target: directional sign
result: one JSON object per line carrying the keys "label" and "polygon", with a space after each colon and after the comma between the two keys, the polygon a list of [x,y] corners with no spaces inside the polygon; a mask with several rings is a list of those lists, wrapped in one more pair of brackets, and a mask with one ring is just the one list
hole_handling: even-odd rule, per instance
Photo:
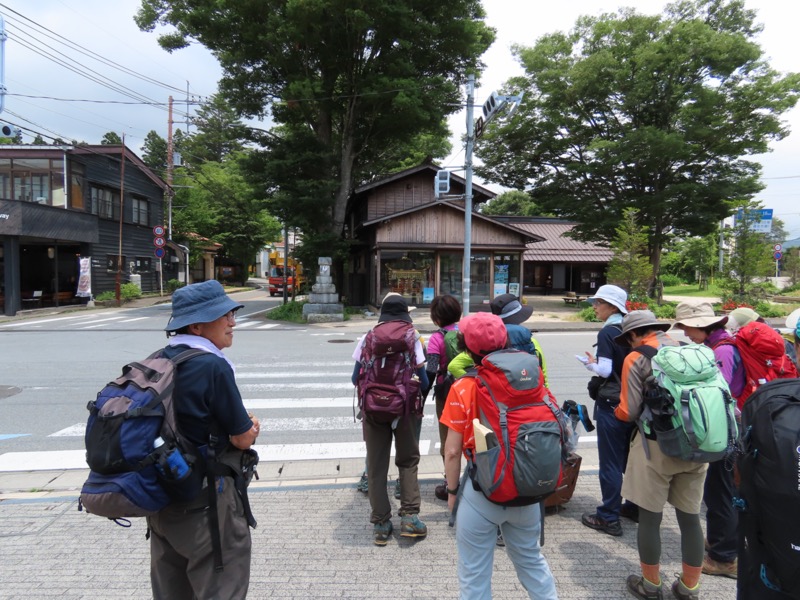
{"label": "directional sign", "polygon": [[781,259],[782,257],[782,252],[778,251],[776,251],[775,253],[774,251],[773,257],[776,261]]}
{"label": "directional sign", "polygon": [[158,236],[160,237],[155,237],[153,241],[154,245],[159,248],[163,247],[166,243],[166,242],[165,238]]}
{"label": "directional sign", "polygon": [[162,226],[158,225],[153,228],[153,230],[154,236],[159,237],[163,237],[166,232],[165,228]]}
{"label": "directional sign", "polygon": [[156,248],[154,251],[155,258],[156,257],[160,259],[164,257],[165,255],[165,249],[163,248]]}

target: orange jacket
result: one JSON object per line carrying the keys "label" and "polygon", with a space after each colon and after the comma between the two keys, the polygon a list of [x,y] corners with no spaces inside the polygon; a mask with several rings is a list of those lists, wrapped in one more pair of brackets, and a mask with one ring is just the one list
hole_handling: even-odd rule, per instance
{"label": "orange jacket", "polygon": [[[620,403],[614,410],[616,418],[622,421],[635,422],[640,418],[642,412],[644,385],[645,380],[653,373],[650,359],[639,352],[630,352],[625,359],[622,370],[621,383]],[[679,344],[665,333],[658,331],[652,331],[642,340],[642,344],[658,349],[662,346],[675,346]]]}

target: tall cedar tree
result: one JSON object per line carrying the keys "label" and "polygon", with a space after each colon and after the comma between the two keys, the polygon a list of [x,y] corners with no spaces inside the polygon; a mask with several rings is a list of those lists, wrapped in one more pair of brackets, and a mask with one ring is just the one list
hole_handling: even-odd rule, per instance
{"label": "tall cedar tree", "polygon": [[270,117],[278,127],[273,134],[258,137],[269,152],[262,162],[282,165],[267,186],[280,206],[276,214],[291,225],[298,224],[294,217],[299,214],[307,218],[305,234],[319,232],[332,241],[342,235],[347,204],[353,189],[386,165],[386,153],[406,149],[421,134],[447,139],[446,116],[460,109],[462,102],[460,88],[469,72],[479,74],[484,65],[478,59],[494,40],[494,31],[484,23],[485,14],[478,0],[460,0],[422,4],[413,0],[310,0],[301,2],[281,0],[144,0],[135,20],[141,29],[152,30],[158,25],[172,25],[176,29],[159,37],[162,46],[171,51],[197,40],[213,52],[224,69],[220,89],[242,117]]}
{"label": "tall cedar tree", "polygon": [[768,151],[768,143],[789,134],[779,117],[797,103],[800,86],[799,74],[780,75],[769,67],[755,38],[762,28],[741,0],[696,0],[669,4],[663,16],[643,16],[628,8],[598,17],[581,17],[572,32],[544,35],[531,47],[518,46],[514,50],[527,75],[507,82],[508,90],[525,92],[521,108],[510,121],[490,124],[476,151],[485,166],[475,171],[491,181],[517,189],[531,188],[532,198],[543,208],[580,224],[572,231],[579,239],[610,242],[626,208],[635,208],[648,229],[650,262],[655,280],[666,235],[708,235],[722,218],[731,214],[736,202],[749,199],[764,187],[759,181],[761,166],[742,157]]}

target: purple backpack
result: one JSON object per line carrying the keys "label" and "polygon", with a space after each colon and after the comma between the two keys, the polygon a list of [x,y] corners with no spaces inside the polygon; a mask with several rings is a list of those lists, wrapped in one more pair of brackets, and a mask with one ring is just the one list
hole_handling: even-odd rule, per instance
{"label": "purple backpack", "polygon": [[359,399],[359,407],[363,413],[378,421],[388,422],[411,413],[418,414],[422,413],[422,403],[419,380],[415,373],[415,351],[416,335],[413,325],[404,321],[388,321],[379,324],[367,333],[362,346],[361,365],[357,383]]}

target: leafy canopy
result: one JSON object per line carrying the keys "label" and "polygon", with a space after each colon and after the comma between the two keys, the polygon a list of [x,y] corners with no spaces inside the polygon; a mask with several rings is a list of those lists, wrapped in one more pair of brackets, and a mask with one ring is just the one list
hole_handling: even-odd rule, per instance
{"label": "leafy canopy", "polygon": [[527,75],[508,81],[507,89],[524,92],[523,105],[510,122],[490,124],[476,151],[485,165],[477,172],[492,182],[519,189],[530,188],[533,200],[556,215],[579,222],[573,233],[582,240],[610,241],[627,208],[637,209],[641,223],[648,227],[648,250],[654,276],[658,274],[662,246],[667,235],[689,236],[710,234],[741,200],[751,199],[764,186],[759,182],[760,166],[745,157],[768,151],[768,143],[789,134],[780,116],[796,104],[800,87],[800,75],[780,75],[768,65],[755,38],[762,28],[755,24],[755,13],[745,9],[743,0],[693,0],[671,4],[661,16],[645,16],[628,9],[598,17],[581,17],[571,32],[545,35],[532,46],[514,48]]}

